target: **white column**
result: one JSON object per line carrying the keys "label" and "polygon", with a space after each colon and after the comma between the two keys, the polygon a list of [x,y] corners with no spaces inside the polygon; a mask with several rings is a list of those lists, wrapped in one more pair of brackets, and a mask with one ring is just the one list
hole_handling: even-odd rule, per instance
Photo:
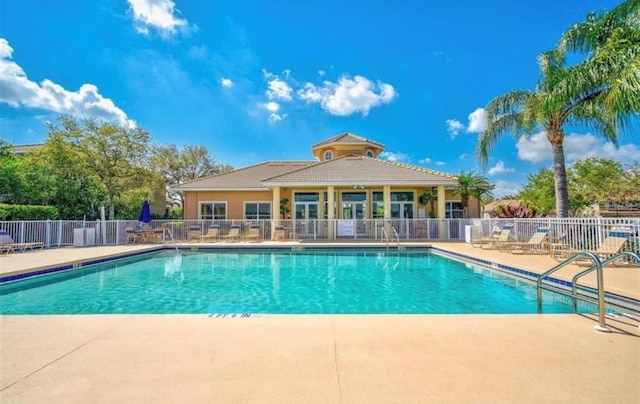
{"label": "white column", "polygon": [[383,186],[383,190],[384,220],[384,228],[386,233],[388,237],[392,237],[391,221],[388,219],[391,219],[391,193],[389,184],[388,185]]}
{"label": "white column", "polygon": [[335,219],[335,203],[336,205],[335,196],[335,186],[327,186],[327,204],[328,234],[328,239],[334,239],[335,229],[334,223]]}
{"label": "white column", "polygon": [[281,196],[280,191],[280,187],[277,186],[272,189],[272,224],[271,239],[274,240],[275,238],[275,227],[280,224],[280,202]]}
{"label": "white column", "polygon": [[390,187],[391,186],[387,185],[383,187],[383,193],[384,215],[384,219],[390,219],[391,217],[391,196]]}

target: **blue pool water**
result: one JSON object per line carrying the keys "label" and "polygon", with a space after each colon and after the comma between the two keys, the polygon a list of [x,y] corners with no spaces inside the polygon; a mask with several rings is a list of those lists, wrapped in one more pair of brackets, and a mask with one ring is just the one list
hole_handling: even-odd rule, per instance
{"label": "blue pool water", "polygon": [[[351,251],[343,252],[191,252],[178,255],[170,251],[104,263],[66,272],[0,285],[0,314],[27,314],[186,313],[314,313],[318,314],[347,313],[357,314],[390,313],[536,313],[536,290],[533,283],[426,252]],[[544,313],[571,312],[570,300],[558,295],[546,292]]]}

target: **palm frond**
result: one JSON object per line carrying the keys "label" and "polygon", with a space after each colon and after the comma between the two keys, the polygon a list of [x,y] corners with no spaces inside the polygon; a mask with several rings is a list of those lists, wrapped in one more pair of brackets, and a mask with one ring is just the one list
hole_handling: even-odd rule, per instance
{"label": "palm frond", "polygon": [[555,49],[558,59],[564,59],[564,55],[570,52],[587,53],[591,52],[606,43],[612,33],[616,28],[623,27],[633,30],[637,30],[640,24],[640,0],[627,0],[608,12],[602,11],[589,13],[585,21],[574,25],[563,34]]}

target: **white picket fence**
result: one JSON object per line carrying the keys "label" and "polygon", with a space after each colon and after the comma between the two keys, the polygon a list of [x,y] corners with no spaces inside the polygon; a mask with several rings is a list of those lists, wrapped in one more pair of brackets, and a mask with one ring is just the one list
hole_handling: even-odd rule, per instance
{"label": "white picket fence", "polygon": [[[390,238],[406,241],[463,241],[469,237],[489,234],[495,226],[514,225],[514,238],[523,241],[528,240],[538,227],[549,228],[549,241],[563,243],[580,250],[595,250],[612,229],[626,229],[632,232],[626,250],[640,253],[640,218],[539,218],[534,219],[391,219],[387,221],[382,219],[348,220],[337,219],[327,220],[280,220],[276,222],[271,220],[154,220],[147,226],[153,229],[164,228],[178,241],[187,240],[190,228],[206,233],[208,226],[214,223],[219,226],[221,234],[226,234],[232,225],[241,225],[241,232],[248,232],[249,226],[258,225],[263,239],[270,240],[275,224],[284,227],[285,238],[312,241],[385,241]],[[127,243],[126,226],[139,226],[138,221],[85,221],[48,220],[44,221],[0,221],[0,231],[7,231],[15,242],[43,242],[46,248],[79,245],[121,245]]]}

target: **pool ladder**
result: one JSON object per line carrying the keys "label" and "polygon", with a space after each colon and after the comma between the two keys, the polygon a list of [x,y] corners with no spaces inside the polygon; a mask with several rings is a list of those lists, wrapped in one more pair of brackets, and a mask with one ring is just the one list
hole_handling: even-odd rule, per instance
{"label": "pool ladder", "polygon": [[[613,263],[621,258],[625,257],[634,259],[636,263],[640,263],[640,255],[630,252],[621,252],[603,260],[593,253],[588,251],[581,251],[566,260],[540,275],[537,281],[537,307],[538,313],[542,313],[542,291],[543,289],[567,296],[571,297],[573,302],[573,311],[577,312],[577,299],[597,304],[598,308],[598,325],[594,326],[595,330],[606,332],[610,331],[605,322],[605,299],[603,267],[609,263]],[[554,286],[544,282],[551,274],[556,272],[572,262],[585,258],[591,259],[594,263],[594,265],[574,275],[571,282],[571,292],[558,286]],[[593,298],[593,293],[589,294],[578,294],[578,287],[586,290],[591,289],[584,286],[577,286],[577,280],[593,271],[597,271],[597,297]]]}
{"label": "pool ladder", "polygon": [[174,247],[176,251],[176,253],[179,253],[179,248],[178,250],[177,244],[173,236],[172,230],[167,227],[166,229],[167,235],[168,233],[169,238],[173,243]]}
{"label": "pool ladder", "polygon": [[396,245],[399,251],[401,249],[399,236],[394,226],[390,226],[393,233],[390,238],[385,228],[383,226],[382,230],[383,238],[386,242],[387,250],[389,249],[389,243],[393,243],[394,237],[396,241]]}

